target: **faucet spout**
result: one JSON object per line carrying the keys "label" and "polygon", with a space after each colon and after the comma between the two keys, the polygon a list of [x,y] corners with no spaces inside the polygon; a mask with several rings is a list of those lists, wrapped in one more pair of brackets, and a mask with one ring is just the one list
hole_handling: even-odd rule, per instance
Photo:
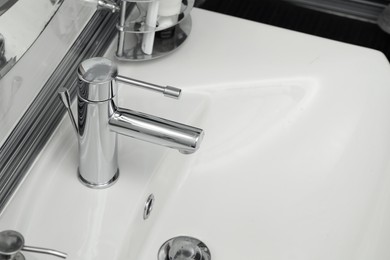
{"label": "faucet spout", "polygon": [[188,154],[195,152],[198,149],[204,134],[204,130],[172,121],[147,114],[122,108],[118,108],[109,120],[110,129],[117,133],[148,142],[175,149],[183,153]]}

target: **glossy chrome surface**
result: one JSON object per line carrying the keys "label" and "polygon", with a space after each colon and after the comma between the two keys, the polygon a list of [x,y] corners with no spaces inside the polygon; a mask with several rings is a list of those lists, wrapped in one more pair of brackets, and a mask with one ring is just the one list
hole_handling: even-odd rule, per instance
{"label": "glossy chrome surface", "polygon": [[65,89],[60,89],[59,93],[61,98],[68,110],[74,127],[78,132],[79,148],[79,180],[90,188],[105,188],[113,184],[118,179],[119,173],[117,158],[117,133],[145,141],[176,149],[185,154],[193,153],[198,149],[203,136],[203,130],[150,115],[117,107],[117,81],[161,93],[169,97],[179,98],[181,90],[170,86],[165,87],[124,77],[118,76],[117,67],[111,60],[104,58],[92,58],[82,62],[77,70],[80,81],[78,87],[78,127],[70,110],[69,95]]}
{"label": "glossy chrome surface", "polygon": [[153,194],[150,194],[147,199],[144,206],[143,218],[144,220],[148,219],[153,209],[153,205],[154,205],[155,198]]}
{"label": "glossy chrome surface", "polygon": [[[191,31],[192,23],[190,13],[194,5],[194,0],[183,0],[180,14],[169,16],[155,15],[156,11],[155,1],[141,1],[135,0],[136,6],[126,18],[126,9],[130,1],[126,0],[122,0],[120,5],[121,11],[121,17],[117,25],[118,34],[118,38],[116,54],[116,59],[127,61],[141,61],[159,58],[167,55],[178,49],[187,39]],[[165,24],[164,19],[172,22],[166,23]]]}
{"label": "glossy chrome surface", "polygon": [[98,9],[104,9],[109,10],[114,13],[115,12],[119,12],[120,10],[119,6],[114,2],[109,0],[98,0],[97,5]]}
{"label": "glossy chrome surface", "polygon": [[60,98],[62,102],[66,108],[72,124],[74,129],[77,135],[79,131],[78,128],[77,123],[75,119],[71,110],[71,100],[69,90],[63,87],[60,87],[58,90],[59,95],[60,93]]}
{"label": "glossy chrome surface", "polygon": [[150,83],[132,79],[127,77],[125,77],[118,75],[116,78],[117,82],[129,84],[131,85],[153,91],[164,94],[164,96],[178,99],[179,98],[181,93],[181,89],[169,86],[162,86]]}
{"label": "glossy chrome surface", "polygon": [[[118,32],[118,38],[116,56],[119,60],[130,61],[141,61],[155,59],[166,55],[174,51],[183,44],[190,34],[192,25],[190,12],[194,5],[194,0],[184,0],[181,9],[180,14],[169,16],[163,16],[158,13],[158,1],[121,0],[119,6],[117,3],[107,0],[99,0],[97,4],[98,9],[104,9],[121,13],[116,28]],[[135,6],[128,16],[127,11],[130,2]],[[164,23],[164,19],[172,22]]]}
{"label": "glossy chrome surface", "polygon": [[196,128],[154,116],[126,109],[118,108],[114,114],[109,118],[110,129],[115,132],[141,140],[175,149],[184,154],[191,154],[197,150],[203,138],[204,133],[202,129]]}
{"label": "glossy chrome surface", "polygon": [[208,247],[201,241],[199,239],[187,236],[181,236],[175,237],[170,239],[163,244],[159,250],[158,255],[158,260],[211,260],[211,253]]}
{"label": "glossy chrome surface", "polygon": [[23,236],[19,232],[11,230],[8,230],[0,232],[0,260],[6,260],[4,259],[15,260],[20,260],[25,259],[21,251],[37,253],[50,255],[55,256],[61,258],[67,258],[67,254],[56,250],[44,248],[27,246],[24,245],[25,241]]}

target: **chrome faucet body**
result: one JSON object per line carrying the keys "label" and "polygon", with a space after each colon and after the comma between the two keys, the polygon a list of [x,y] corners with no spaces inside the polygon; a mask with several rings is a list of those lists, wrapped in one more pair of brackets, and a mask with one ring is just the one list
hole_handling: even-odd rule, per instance
{"label": "chrome faucet body", "polygon": [[165,96],[178,98],[181,90],[170,86],[164,87],[124,77],[118,75],[116,66],[111,60],[103,58],[92,58],[81,63],[78,69],[78,123],[77,125],[70,110],[70,101],[68,93],[63,89],[59,91],[60,95],[68,110],[78,136],[79,152],[79,163],[78,172],[80,181],[85,185],[92,188],[102,188],[110,186],[118,179],[119,171],[117,156],[117,133],[149,142],[176,149],[183,153],[193,153],[198,149],[204,133],[202,129],[178,123],[154,116],[122,108],[116,107],[118,87],[117,81],[163,93]]}

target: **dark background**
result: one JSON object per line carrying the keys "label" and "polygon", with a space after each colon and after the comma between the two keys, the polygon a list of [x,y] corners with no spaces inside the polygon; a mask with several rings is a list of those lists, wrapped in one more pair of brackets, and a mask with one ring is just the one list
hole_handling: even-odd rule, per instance
{"label": "dark background", "polygon": [[390,35],[381,30],[376,24],[365,22],[312,10],[301,7],[279,0],[205,0],[197,2],[197,7],[208,10],[263,23],[327,38],[375,49],[382,51],[390,61]]}

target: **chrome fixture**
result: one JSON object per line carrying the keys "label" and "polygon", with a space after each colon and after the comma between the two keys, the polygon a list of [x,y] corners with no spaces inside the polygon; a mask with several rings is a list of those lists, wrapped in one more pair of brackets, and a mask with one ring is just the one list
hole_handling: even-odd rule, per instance
{"label": "chrome fixture", "polygon": [[170,239],[163,244],[159,250],[158,255],[158,260],[211,260],[211,255],[210,251],[206,245],[201,241],[195,238],[191,237],[184,236],[174,237],[174,238]]}
{"label": "chrome fixture", "polygon": [[67,254],[62,252],[50,249],[36,247],[26,246],[24,244],[24,238],[19,232],[11,230],[8,230],[0,232],[0,260],[24,260],[25,258],[21,251],[37,253],[45,254],[54,256],[66,259]]}
{"label": "chrome fixture", "polygon": [[153,209],[153,207],[155,199],[153,194],[150,194],[147,199],[145,203],[144,208],[143,219],[146,220],[150,215]]}
{"label": "chrome fixture", "polygon": [[120,10],[119,6],[114,2],[109,0],[98,0],[97,5],[98,10],[103,9],[109,10],[114,13],[117,12],[121,11]]}
{"label": "chrome fixture", "polygon": [[192,23],[190,13],[194,5],[194,0],[180,0],[176,8],[173,0],[168,9],[158,0],[120,0],[118,4],[110,0],[98,0],[98,9],[106,9],[112,12],[120,12],[120,16],[116,28],[118,32],[118,40],[116,56],[119,60],[130,61],[138,61],[154,59],[167,55],[175,50],[184,43],[191,31]]}
{"label": "chrome fixture", "polygon": [[[198,149],[204,133],[202,129],[189,126],[154,116],[122,108],[116,106],[117,94],[117,81],[161,93],[168,97],[176,98],[180,96],[181,89],[168,86],[161,86],[140,81],[118,75],[117,66],[109,59],[97,57],[83,61],[78,68],[79,83],[78,88],[78,125],[72,115],[71,120],[78,136],[79,150],[79,165],[78,170],[79,178],[84,185],[93,188],[104,188],[110,186],[117,180],[119,173],[117,154],[117,133],[149,142],[176,149],[182,153],[187,154],[193,153]],[[61,88],[59,92],[61,99],[71,114],[69,95],[66,89]]]}

